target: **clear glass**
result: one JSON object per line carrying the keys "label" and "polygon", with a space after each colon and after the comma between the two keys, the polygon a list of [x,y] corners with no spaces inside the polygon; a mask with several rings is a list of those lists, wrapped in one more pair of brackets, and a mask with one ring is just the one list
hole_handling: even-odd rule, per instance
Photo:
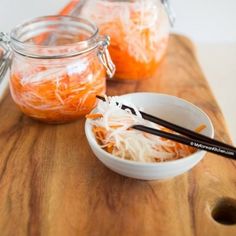
{"label": "clear glass", "polygon": [[42,17],[23,24],[15,28],[11,33],[10,45],[13,50],[13,55],[10,73],[10,89],[13,99],[23,113],[33,118],[50,123],[62,123],[74,120],[89,113],[96,106],[96,95],[104,95],[106,88],[106,73],[105,68],[99,59],[98,53],[101,48],[101,37],[99,36],[97,27],[90,22],[82,18],[54,16]]}
{"label": "clear glass", "polygon": [[82,16],[92,20],[97,24],[101,33],[109,35],[111,38],[111,45],[109,49],[112,59],[116,67],[116,71],[115,78],[123,80],[142,80],[152,77],[156,71],[166,52],[168,43],[170,26],[168,16],[160,0],[122,0],[86,0],[79,4],[79,10],[71,13],[75,15],[76,13]]}

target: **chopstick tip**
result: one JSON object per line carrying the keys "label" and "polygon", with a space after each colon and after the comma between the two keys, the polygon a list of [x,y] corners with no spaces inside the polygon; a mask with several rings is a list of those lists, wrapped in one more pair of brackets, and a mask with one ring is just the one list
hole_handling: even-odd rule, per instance
{"label": "chopstick tip", "polygon": [[99,100],[105,101],[105,97],[98,95],[96,95],[96,98],[101,99]]}

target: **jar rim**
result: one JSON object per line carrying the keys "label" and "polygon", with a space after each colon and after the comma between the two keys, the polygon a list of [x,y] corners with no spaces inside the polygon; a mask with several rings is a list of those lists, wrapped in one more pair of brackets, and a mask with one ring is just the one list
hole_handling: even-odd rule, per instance
{"label": "jar rim", "polygon": [[[54,59],[70,57],[77,56],[84,53],[88,52],[98,47],[99,43],[99,39],[98,34],[99,34],[99,30],[96,24],[85,18],[81,17],[70,16],[52,15],[37,17],[30,20],[27,20],[13,28],[10,33],[10,43],[13,50],[17,53],[23,56],[34,58],[44,59]],[[26,41],[19,39],[25,35],[22,35],[30,30],[32,31],[36,29],[33,27],[43,27],[43,22],[49,22],[49,27],[53,27],[53,22],[59,26],[65,24],[71,23],[86,27],[88,31],[90,30],[90,34],[86,39],[77,41],[72,43],[68,43],[64,45],[45,45],[41,44],[36,41],[32,42]],[[42,32],[42,34],[37,35],[38,40],[40,36],[42,41],[44,37],[46,38],[51,36],[46,34]],[[66,52],[61,53],[57,53],[55,52],[61,51],[66,48],[71,49]],[[49,50],[51,52],[50,55],[46,55],[45,52]],[[55,54],[52,54],[54,50]],[[32,36],[34,34],[31,32]]]}

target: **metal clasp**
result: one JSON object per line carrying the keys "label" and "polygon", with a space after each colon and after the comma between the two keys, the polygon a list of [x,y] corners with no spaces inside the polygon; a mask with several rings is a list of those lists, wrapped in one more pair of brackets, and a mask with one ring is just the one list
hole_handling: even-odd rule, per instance
{"label": "metal clasp", "polygon": [[11,63],[11,49],[9,43],[10,45],[10,39],[9,37],[6,33],[0,32],[0,82],[4,77]]}
{"label": "metal clasp", "polygon": [[176,19],[176,16],[173,9],[170,4],[169,0],[161,0],[161,2],[163,5],[166,11],[169,18],[169,21],[172,27],[173,27]]}
{"label": "metal clasp", "polygon": [[100,45],[98,49],[98,57],[106,69],[107,74],[109,78],[112,78],[114,76],[115,72],[115,67],[114,63],[113,63],[108,50],[108,47],[110,43],[110,38],[109,36],[105,36],[105,38],[100,41]]}

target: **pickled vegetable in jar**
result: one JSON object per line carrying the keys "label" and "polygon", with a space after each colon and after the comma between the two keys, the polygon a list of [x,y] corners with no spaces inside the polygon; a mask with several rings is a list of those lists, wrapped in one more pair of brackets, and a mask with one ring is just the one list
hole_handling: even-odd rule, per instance
{"label": "pickled vegetable in jar", "polygon": [[107,49],[110,38],[99,36],[97,27],[92,23],[82,18],[71,17],[67,16],[52,16],[50,17],[41,17],[25,23],[17,27],[12,31],[7,43],[12,51],[12,61],[10,71],[10,89],[13,100],[18,106],[22,112],[31,117],[49,123],[62,123],[74,120],[89,113],[96,106],[96,95],[104,94],[106,90],[106,71],[110,77],[114,72],[114,68],[109,56]]}
{"label": "pickled vegetable in jar", "polygon": [[94,21],[99,27],[101,33],[109,35],[111,38],[111,45],[109,48],[110,53],[113,61],[116,66],[116,71],[115,78],[123,80],[140,80],[152,77],[163,58],[166,52],[169,36],[169,28],[170,28],[168,16],[161,1],[157,0],[107,0],[87,0],[79,2],[79,11],[74,11],[70,14],[78,14]]}

